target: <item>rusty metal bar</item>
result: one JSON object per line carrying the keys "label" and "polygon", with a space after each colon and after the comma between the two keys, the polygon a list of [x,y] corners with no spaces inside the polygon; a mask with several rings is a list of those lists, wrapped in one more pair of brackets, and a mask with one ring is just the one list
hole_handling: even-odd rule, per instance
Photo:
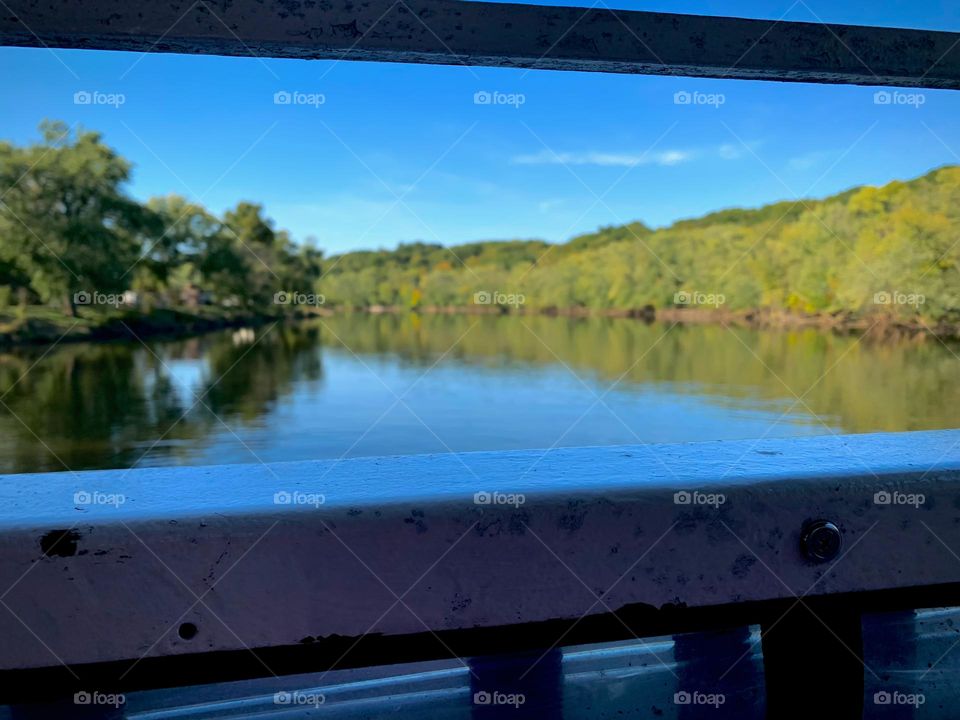
{"label": "rusty metal bar", "polygon": [[743,79],[960,89],[960,33],[629,11],[450,0],[392,0],[309,2],[285,0],[170,0],[161,3],[101,0],[79,3],[53,3],[42,0],[9,0],[0,6],[0,41],[1,45],[316,59],[339,59],[413,63],[448,64]]}

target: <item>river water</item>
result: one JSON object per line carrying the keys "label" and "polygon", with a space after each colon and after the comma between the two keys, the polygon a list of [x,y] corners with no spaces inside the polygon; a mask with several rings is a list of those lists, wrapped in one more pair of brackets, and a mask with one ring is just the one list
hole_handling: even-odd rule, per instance
{"label": "river water", "polygon": [[813,330],[759,330],[719,325],[672,325],[627,319],[352,314],[302,322],[228,331],[182,340],[67,345],[0,353],[0,471],[7,472],[193,464],[243,463],[362,456],[796,436],[828,433],[911,430],[960,427],[960,350],[929,337],[890,341]]}

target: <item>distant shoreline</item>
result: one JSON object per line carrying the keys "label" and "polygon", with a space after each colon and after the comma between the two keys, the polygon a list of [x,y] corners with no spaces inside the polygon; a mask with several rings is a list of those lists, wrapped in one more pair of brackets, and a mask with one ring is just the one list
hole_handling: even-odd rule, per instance
{"label": "distant shoreline", "polygon": [[542,308],[533,310],[524,308],[509,309],[497,306],[430,306],[413,309],[396,306],[374,306],[362,308],[322,308],[309,312],[296,312],[280,315],[166,310],[106,318],[99,323],[89,318],[58,317],[54,320],[32,317],[0,325],[0,349],[80,342],[106,342],[139,339],[175,339],[198,336],[220,330],[264,325],[274,322],[298,321],[341,314],[381,315],[386,314],[540,316],[572,318],[612,318],[633,319],[648,323],[659,322],[682,324],[722,324],[763,329],[811,329],[841,333],[868,333],[871,337],[892,339],[932,333],[943,339],[960,339],[960,324],[924,325],[921,321],[904,322],[883,318],[857,317],[849,315],[810,315],[762,310],[738,311],[693,308],[635,309]]}
{"label": "distant shoreline", "polygon": [[[543,308],[531,310],[476,305],[472,306],[420,307],[415,312],[427,314],[504,315],[565,317],[572,318],[614,318],[635,319],[647,322],[662,322],[682,324],[728,324],[763,329],[787,329],[806,328],[838,332],[867,332],[885,335],[928,333],[932,332],[942,338],[960,339],[960,324],[939,323],[931,325],[916,321],[904,322],[885,317],[864,317],[847,314],[804,314],[765,310],[733,311],[729,310],[673,307],[657,309],[651,307],[638,309]],[[352,311],[373,314],[397,314],[411,311],[397,306],[374,306]]]}
{"label": "distant shoreline", "polygon": [[97,322],[87,318],[73,318],[63,316],[55,321],[43,318],[30,317],[6,323],[0,330],[0,349],[82,342],[106,342],[142,339],[173,339],[197,336],[220,330],[263,325],[284,318],[250,314],[194,314],[181,310],[166,310],[147,314],[132,314],[114,317]]}

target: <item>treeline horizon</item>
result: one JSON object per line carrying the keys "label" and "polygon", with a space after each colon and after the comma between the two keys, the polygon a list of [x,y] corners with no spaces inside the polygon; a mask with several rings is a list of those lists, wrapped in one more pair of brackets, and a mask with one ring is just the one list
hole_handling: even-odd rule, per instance
{"label": "treeline horizon", "polygon": [[297,243],[265,215],[261,204],[242,200],[220,216],[176,193],[139,202],[126,193],[132,166],[93,131],[70,132],[64,123],[44,122],[39,143],[23,146],[0,141],[0,307],[45,305],[71,315],[100,296],[135,302],[139,310],[207,304],[260,314],[276,313],[278,305],[303,304],[333,308],[464,309],[486,306],[534,311],[633,312],[695,307],[708,310],[883,318],[951,323],[960,322],[960,166],[943,166],[915,179],[854,188],[823,199],[778,202],[754,209],[726,209],[652,230],[641,222],[605,227],[557,245],[540,240],[483,241],[450,246],[419,242],[402,244],[392,250],[357,250],[327,257],[311,242]]}

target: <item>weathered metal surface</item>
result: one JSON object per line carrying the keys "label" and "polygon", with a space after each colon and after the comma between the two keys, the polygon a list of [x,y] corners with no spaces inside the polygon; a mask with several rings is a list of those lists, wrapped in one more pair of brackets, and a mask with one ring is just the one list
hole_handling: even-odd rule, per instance
{"label": "weathered metal surface", "polygon": [[[334,636],[394,635],[577,618],[633,605],[699,607],[960,581],[960,562],[944,547],[960,548],[960,431],[670,445],[357,459],[340,461],[0,476],[0,668],[11,669],[296,645]],[[832,563],[811,563],[801,551],[800,538],[806,523],[827,518],[843,532],[843,551]]]}
{"label": "weathered metal surface", "polygon": [[169,0],[159,3],[101,0],[79,3],[53,3],[46,0],[8,0],[0,6],[0,44],[25,46],[283,57],[498,66],[548,69],[942,88],[960,88],[960,53],[955,50],[960,34],[953,33],[629,11],[450,0],[332,0],[323,3],[310,0]]}

